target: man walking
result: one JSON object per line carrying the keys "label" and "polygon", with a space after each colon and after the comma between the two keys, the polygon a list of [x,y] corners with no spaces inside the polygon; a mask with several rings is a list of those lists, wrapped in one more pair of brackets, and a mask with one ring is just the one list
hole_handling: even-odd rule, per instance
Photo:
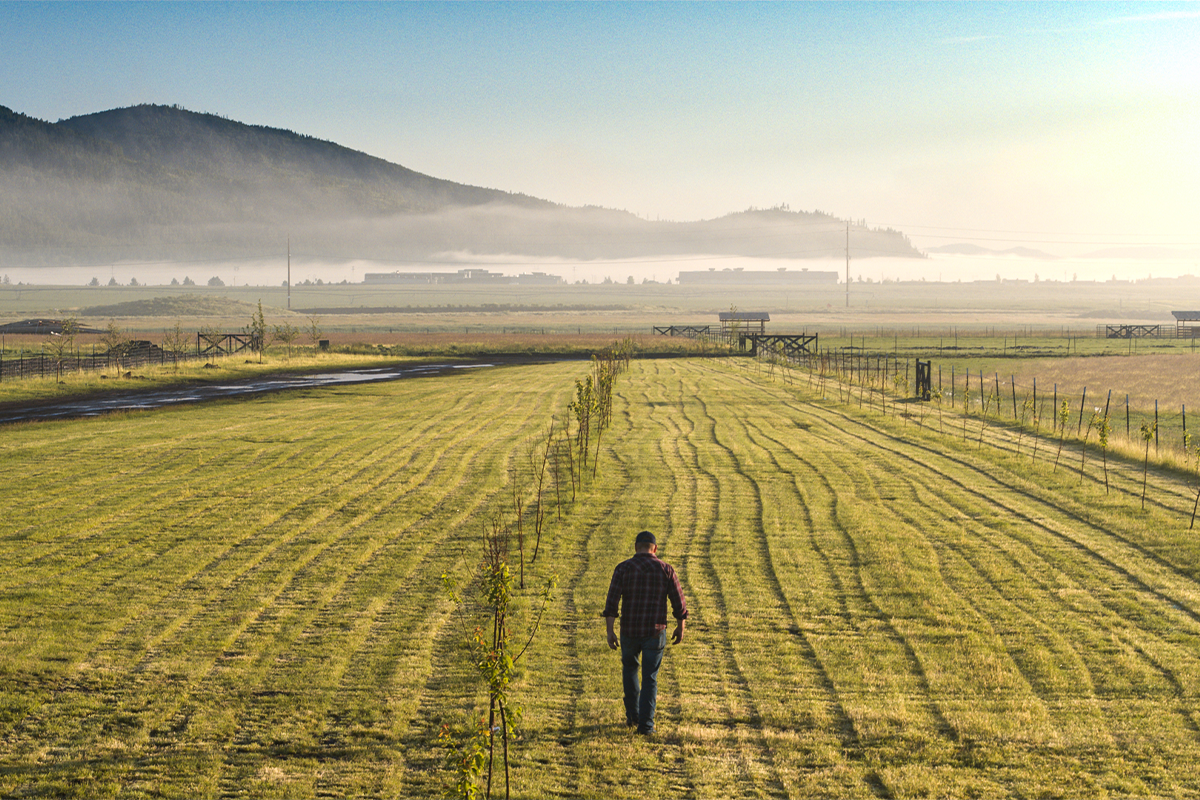
{"label": "man walking", "polygon": [[[636,727],[639,734],[649,735],[654,733],[658,673],[666,646],[667,604],[669,600],[677,624],[671,640],[677,645],[683,640],[687,608],[678,578],[673,568],[657,557],[656,537],[650,531],[642,531],[635,537],[635,556],[617,565],[613,573],[602,617],[606,617],[608,646],[613,649],[620,647],[622,656],[624,699],[627,726]],[[614,629],[619,605],[621,622],[619,639]],[[641,676],[639,689],[639,659]]]}

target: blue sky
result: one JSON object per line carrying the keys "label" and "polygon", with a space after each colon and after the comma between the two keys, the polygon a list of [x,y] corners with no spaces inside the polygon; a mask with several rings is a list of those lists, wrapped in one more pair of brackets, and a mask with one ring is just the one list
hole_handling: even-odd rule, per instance
{"label": "blue sky", "polygon": [[1055,252],[1123,242],[1200,244],[1200,3],[292,3],[5,3],[0,3],[0,104],[48,121],[137,103],[168,103],[329,139],[438,177],[529,194],[572,205],[597,204],[662,219],[695,219],[779,203],[902,228],[924,245],[975,238],[998,249],[1026,242]]}

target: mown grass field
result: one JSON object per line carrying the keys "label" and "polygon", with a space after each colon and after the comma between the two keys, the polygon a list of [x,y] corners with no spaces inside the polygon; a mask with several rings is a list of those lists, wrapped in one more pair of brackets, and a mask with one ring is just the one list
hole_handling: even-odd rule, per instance
{"label": "mown grass field", "polygon": [[[557,573],[555,602],[513,688],[526,712],[512,770],[515,796],[1183,796],[1200,794],[1200,544],[1187,527],[1194,491],[1182,478],[1150,472],[1147,509],[1140,510],[1141,462],[1110,462],[1111,493],[1106,494],[1092,453],[1081,477],[1077,449],[1053,468],[1051,443],[1016,448],[996,430],[983,445],[933,417],[886,416],[732,360],[639,360],[618,380],[614,426],[605,435],[600,471],[561,522],[553,521],[531,578]],[[510,487],[554,414],[561,418],[583,364],[524,367],[0,430],[5,513],[0,530],[0,795],[275,796],[436,794],[442,778],[436,736],[442,725],[469,722],[480,700],[452,608],[438,587],[443,571],[467,574],[484,524],[509,508]],[[692,612],[686,642],[668,653],[661,677],[658,739],[635,739],[623,727],[618,656],[606,648],[601,610],[610,571],[642,527],[658,532],[662,555],[679,569]]]}

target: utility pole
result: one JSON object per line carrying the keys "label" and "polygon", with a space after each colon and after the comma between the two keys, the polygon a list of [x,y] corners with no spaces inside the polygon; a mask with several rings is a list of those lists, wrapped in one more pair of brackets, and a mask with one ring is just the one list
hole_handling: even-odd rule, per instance
{"label": "utility pole", "polygon": [[849,247],[850,225],[849,220],[846,221],[846,244],[845,248],[846,266],[846,307],[849,308],[850,304],[850,254]]}
{"label": "utility pole", "polygon": [[290,312],[291,309],[291,290],[290,267],[290,235],[287,239],[287,307]]}

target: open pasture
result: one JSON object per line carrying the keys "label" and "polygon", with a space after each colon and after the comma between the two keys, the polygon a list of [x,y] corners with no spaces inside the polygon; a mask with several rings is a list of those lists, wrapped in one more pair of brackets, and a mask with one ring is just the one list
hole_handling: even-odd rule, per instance
{"label": "open pasture", "polygon": [[[1110,459],[1111,494],[1069,448],[1054,470],[1045,440],[1039,457],[965,440],[933,421],[882,415],[729,360],[639,360],[619,380],[598,476],[550,527],[534,575],[558,574],[556,600],[512,690],[525,712],[512,772],[515,796],[1176,796],[1200,794],[1200,546],[1186,523],[1195,490],[1171,474],[1151,474],[1148,508],[1140,511],[1141,464]],[[0,431],[7,512],[0,535],[0,795],[159,796],[431,795],[440,789],[438,730],[471,720],[479,697],[439,575],[474,563],[483,524],[511,511],[510,493],[532,444],[565,409],[583,364],[522,367]],[[660,679],[659,737],[643,742],[622,726],[619,662],[605,645],[600,611],[612,567],[642,527],[658,532],[663,556],[679,569],[691,610],[687,639],[668,653]]]}

